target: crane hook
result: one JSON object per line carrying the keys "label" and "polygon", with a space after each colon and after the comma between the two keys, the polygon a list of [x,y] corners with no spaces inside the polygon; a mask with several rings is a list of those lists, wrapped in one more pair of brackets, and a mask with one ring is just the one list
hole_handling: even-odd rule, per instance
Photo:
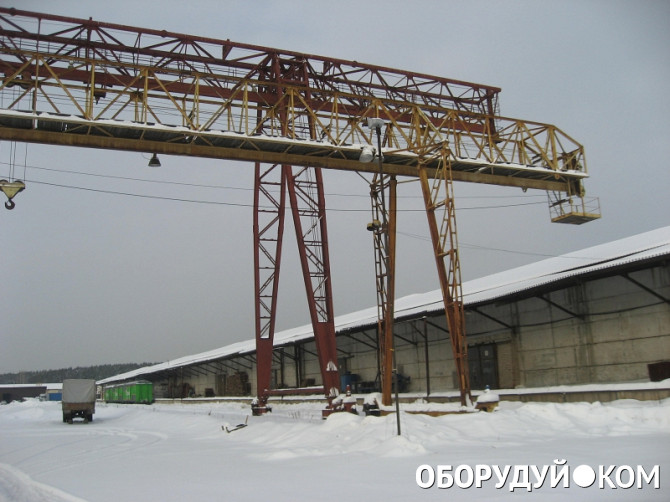
{"label": "crane hook", "polygon": [[0,181],[0,190],[6,195],[8,199],[5,203],[6,209],[11,210],[15,207],[15,203],[13,201],[13,197],[17,194],[25,189],[25,185],[21,180],[17,180],[10,182],[4,179]]}

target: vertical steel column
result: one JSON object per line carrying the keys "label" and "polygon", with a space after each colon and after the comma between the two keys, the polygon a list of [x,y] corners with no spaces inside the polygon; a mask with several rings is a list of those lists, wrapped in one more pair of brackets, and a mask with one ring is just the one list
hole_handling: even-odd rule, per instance
{"label": "vertical steel column", "polygon": [[[394,335],[395,301],[395,274],[396,252],[397,204],[397,182],[395,176],[391,176],[389,183],[389,212],[387,222],[388,245],[387,258],[387,302],[384,320],[384,344],[386,348],[385,357],[386,358],[385,365],[386,369],[385,380],[388,389],[386,392],[386,400],[391,404],[390,393],[391,395],[391,387],[390,383],[392,378],[395,386],[396,408],[396,416],[398,428],[398,435],[400,435],[400,424],[398,395],[399,391],[398,385],[397,362],[395,350]],[[391,370],[392,375],[389,375],[389,367]]]}
{"label": "vertical steel column", "polygon": [[428,330],[427,323],[427,319],[424,315],[423,320],[423,333],[425,344],[424,348],[425,352],[425,361],[426,383],[426,397],[428,398],[431,392],[430,385],[430,374],[429,353]]}
{"label": "vertical steel column", "polygon": [[[398,392],[397,383],[397,372],[394,372],[395,358],[393,325],[394,321],[395,271],[397,182],[395,176],[385,176],[383,170],[382,139],[382,129],[384,121],[378,118],[370,118],[368,122],[369,127],[376,132],[377,140],[376,156],[378,163],[378,170],[371,183],[371,196],[373,221],[367,229],[373,231],[375,254],[375,265],[377,294],[379,365],[381,375],[382,403],[387,406],[392,403],[392,382],[395,373],[396,397]],[[389,210],[386,206],[386,192],[387,188],[389,193]],[[400,433],[400,424],[398,415],[398,433]]]}
{"label": "vertical steel column", "polygon": [[263,413],[266,406],[271,379],[272,356],[281,255],[285,208],[286,179],[283,168],[278,165],[266,166],[256,163],[255,170],[254,214],[253,230],[254,234],[255,299],[257,368],[257,402],[254,407],[254,413]]}
{"label": "vertical steel column", "polygon": [[[381,376],[382,401],[387,407],[392,401],[393,353],[394,349],[393,330],[394,316],[395,278],[396,208],[396,190],[397,182],[394,176],[375,175],[371,184],[371,197],[373,222],[369,228],[373,232],[378,318],[378,339]],[[388,189],[389,209],[386,209],[386,198],[385,193]]]}
{"label": "vertical steel column", "polygon": [[[438,152],[439,166],[431,187],[424,163],[420,162],[418,169],[436,262],[452,349],[459,382],[461,405],[466,406],[471,400],[466,338],[465,334],[461,276],[457,245],[456,224],[451,167],[447,153],[444,148]],[[443,217],[439,220],[436,211],[441,209]]]}

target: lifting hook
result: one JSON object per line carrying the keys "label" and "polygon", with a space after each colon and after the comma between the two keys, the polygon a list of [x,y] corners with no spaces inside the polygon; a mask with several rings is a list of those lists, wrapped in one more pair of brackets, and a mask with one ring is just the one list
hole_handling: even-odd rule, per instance
{"label": "lifting hook", "polygon": [[14,196],[25,189],[25,185],[21,180],[17,180],[10,182],[4,179],[0,181],[0,190],[6,195],[8,199],[5,203],[6,209],[11,210],[16,206],[13,200]]}

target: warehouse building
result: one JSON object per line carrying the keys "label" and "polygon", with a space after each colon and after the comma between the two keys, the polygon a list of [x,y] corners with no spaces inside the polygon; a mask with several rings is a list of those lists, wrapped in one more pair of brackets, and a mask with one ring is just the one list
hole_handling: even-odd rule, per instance
{"label": "warehouse building", "polygon": [[15,401],[22,401],[26,399],[39,397],[41,395],[45,395],[47,391],[47,386],[42,384],[2,384],[0,387],[0,403],[6,404]]}
{"label": "warehouse building", "polygon": [[21,401],[32,398],[38,398],[51,401],[60,401],[62,398],[62,383],[49,383],[47,384],[0,384],[0,403],[6,404],[15,401]]}
{"label": "warehouse building", "polygon": [[[531,389],[588,384],[640,383],[670,378],[670,226],[463,283],[471,383],[473,389]],[[400,392],[428,397],[446,395],[458,388],[440,290],[396,299],[395,343]],[[255,388],[255,344],[253,340],[147,367],[107,379],[99,383],[108,384],[141,378],[153,381],[156,398],[251,396]],[[342,388],[349,384],[356,394],[379,390],[379,365],[376,336],[376,307],[335,318]],[[318,385],[321,379],[311,325],[276,333],[273,369],[273,389]]]}

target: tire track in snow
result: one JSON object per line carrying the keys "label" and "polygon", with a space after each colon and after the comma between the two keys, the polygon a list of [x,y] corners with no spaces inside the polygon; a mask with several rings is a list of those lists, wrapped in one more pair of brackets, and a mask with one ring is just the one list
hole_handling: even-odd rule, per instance
{"label": "tire track in snow", "polygon": [[91,446],[90,434],[86,443],[91,447],[71,452],[68,458],[64,458],[62,463],[58,465],[49,464],[39,469],[40,474],[47,474],[65,469],[69,470],[77,466],[106,461],[113,458],[128,455],[138,450],[145,449],[165,440],[167,436],[160,433],[149,431],[133,431],[117,428],[95,429],[93,436],[113,439],[122,438],[122,441],[103,445],[95,444]]}

